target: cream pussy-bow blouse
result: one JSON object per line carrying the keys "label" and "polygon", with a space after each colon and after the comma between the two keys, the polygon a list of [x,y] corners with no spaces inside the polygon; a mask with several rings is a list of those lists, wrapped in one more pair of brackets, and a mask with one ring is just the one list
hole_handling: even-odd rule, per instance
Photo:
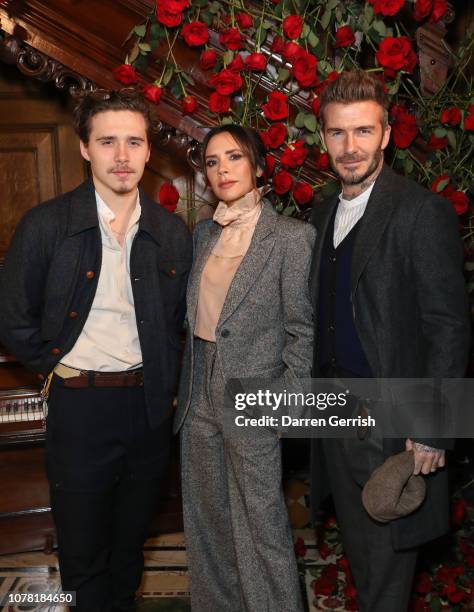
{"label": "cream pussy-bow blouse", "polygon": [[215,211],[213,220],[223,226],[222,232],[205,265],[200,280],[197,314],[194,335],[205,340],[216,342],[215,331],[229,287],[238,268],[250,245],[255,228],[261,213],[262,205],[261,200],[268,188],[254,189],[238,200],[231,207],[221,201]]}

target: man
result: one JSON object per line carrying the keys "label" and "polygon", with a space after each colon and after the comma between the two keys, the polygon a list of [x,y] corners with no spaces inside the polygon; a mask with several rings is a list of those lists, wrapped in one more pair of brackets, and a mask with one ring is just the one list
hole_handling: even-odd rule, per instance
{"label": "man", "polygon": [[74,190],[31,209],[20,222],[7,255],[0,288],[0,338],[7,348],[44,380],[52,372],[47,423],[46,457],[52,509],[57,531],[62,585],[64,591],[77,591],[77,611],[131,610],[143,569],[143,547],[157,499],[160,480],[168,462],[173,391],[177,377],[186,280],[192,257],[189,233],[184,223],[148,198],[138,187],[150,154],[150,115],[145,102],[131,92],[112,92],[101,99],[92,95],[82,98],[74,113],[82,156],[89,162],[92,178]]}
{"label": "man", "polygon": [[[466,368],[468,341],[467,301],[462,269],[462,253],[457,219],[450,203],[394,172],[384,164],[383,157],[390,135],[387,110],[388,102],[381,81],[362,71],[344,72],[321,95],[321,135],[341,184],[340,195],[315,207],[312,220],[318,232],[312,271],[312,289],[315,306],[316,336],[314,377],[375,378],[463,377]],[[323,466],[327,475],[341,529],[343,541],[358,593],[360,610],[366,612],[402,612],[408,605],[418,546],[444,533],[448,527],[447,475],[444,469],[447,440],[380,440],[379,444],[369,439],[313,441],[313,506],[315,510],[324,493]],[[424,504],[413,514],[388,524],[375,523],[362,507],[361,491],[371,472],[387,458],[406,449],[414,451],[415,473],[426,474],[427,494]]]}

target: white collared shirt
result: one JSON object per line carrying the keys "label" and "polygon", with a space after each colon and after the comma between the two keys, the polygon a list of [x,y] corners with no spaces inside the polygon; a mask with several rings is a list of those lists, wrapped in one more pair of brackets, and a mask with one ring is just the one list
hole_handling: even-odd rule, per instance
{"label": "white collared shirt", "polygon": [[102,245],[102,260],[97,289],[88,317],[79,337],[71,351],[61,360],[63,364],[77,369],[99,371],[121,371],[138,367],[143,363],[137,328],[130,274],[130,253],[133,240],[138,230],[138,223],[141,212],[138,191],[136,206],[130,217],[122,247],[113,234],[110,224],[116,216],[96,191],[96,199]]}
{"label": "white collared shirt", "polygon": [[334,230],[333,243],[335,249],[340,244],[349,233],[364,214],[371,193],[375,183],[371,183],[373,184],[352,200],[347,200],[342,197],[342,192],[339,196],[339,201],[334,224]]}

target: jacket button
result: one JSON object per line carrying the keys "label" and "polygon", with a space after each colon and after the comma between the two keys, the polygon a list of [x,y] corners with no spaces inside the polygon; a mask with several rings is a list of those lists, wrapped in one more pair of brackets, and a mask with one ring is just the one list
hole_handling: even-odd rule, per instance
{"label": "jacket button", "polygon": [[37,373],[37,377],[40,381],[44,381],[45,380],[45,376],[43,374],[39,373],[38,375]]}
{"label": "jacket button", "polygon": [[328,259],[330,259],[330,262],[335,263],[336,261],[336,256],[332,256]]}
{"label": "jacket button", "polygon": [[78,314],[76,311],[71,311],[69,314],[69,318],[73,319],[77,318]]}
{"label": "jacket button", "polygon": [[177,275],[176,274],[176,268],[171,268],[170,270],[170,274],[173,276]]}
{"label": "jacket button", "polygon": [[223,329],[221,332],[221,337],[223,337],[225,338],[230,336],[230,331],[227,329]]}
{"label": "jacket button", "polygon": [[93,279],[95,275],[96,274],[92,271],[87,271],[86,275],[87,279]]}
{"label": "jacket button", "polygon": [[328,331],[333,332],[334,332],[335,328],[335,326],[334,325],[330,325],[329,327],[328,325]]}
{"label": "jacket button", "polygon": [[133,280],[135,282],[137,282],[141,280],[140,277],[134,277]]}
{"label": "jacket button", "polygon": [[61,351],[59,348],[55,347],[51,350],[51,353],[54,355],[58,355],[62,352]]}

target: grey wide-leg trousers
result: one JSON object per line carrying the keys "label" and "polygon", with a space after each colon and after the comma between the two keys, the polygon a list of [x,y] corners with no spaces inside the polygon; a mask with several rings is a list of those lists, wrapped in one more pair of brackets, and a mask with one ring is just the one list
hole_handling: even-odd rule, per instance
{"label": "grey wide-leg trousers", "polygon": [[223,414],[225,382],[215,357],[215,343],[195,339],[195,364],[193,390],[190,408],[181,435],[182,488],[185,531],[191,593],[192,612],[301,612],[302,608],[300,588],[290,529],[281,484],[281,455],[279,438],[274,431],[260,429],[253,437],[223,436]]}

